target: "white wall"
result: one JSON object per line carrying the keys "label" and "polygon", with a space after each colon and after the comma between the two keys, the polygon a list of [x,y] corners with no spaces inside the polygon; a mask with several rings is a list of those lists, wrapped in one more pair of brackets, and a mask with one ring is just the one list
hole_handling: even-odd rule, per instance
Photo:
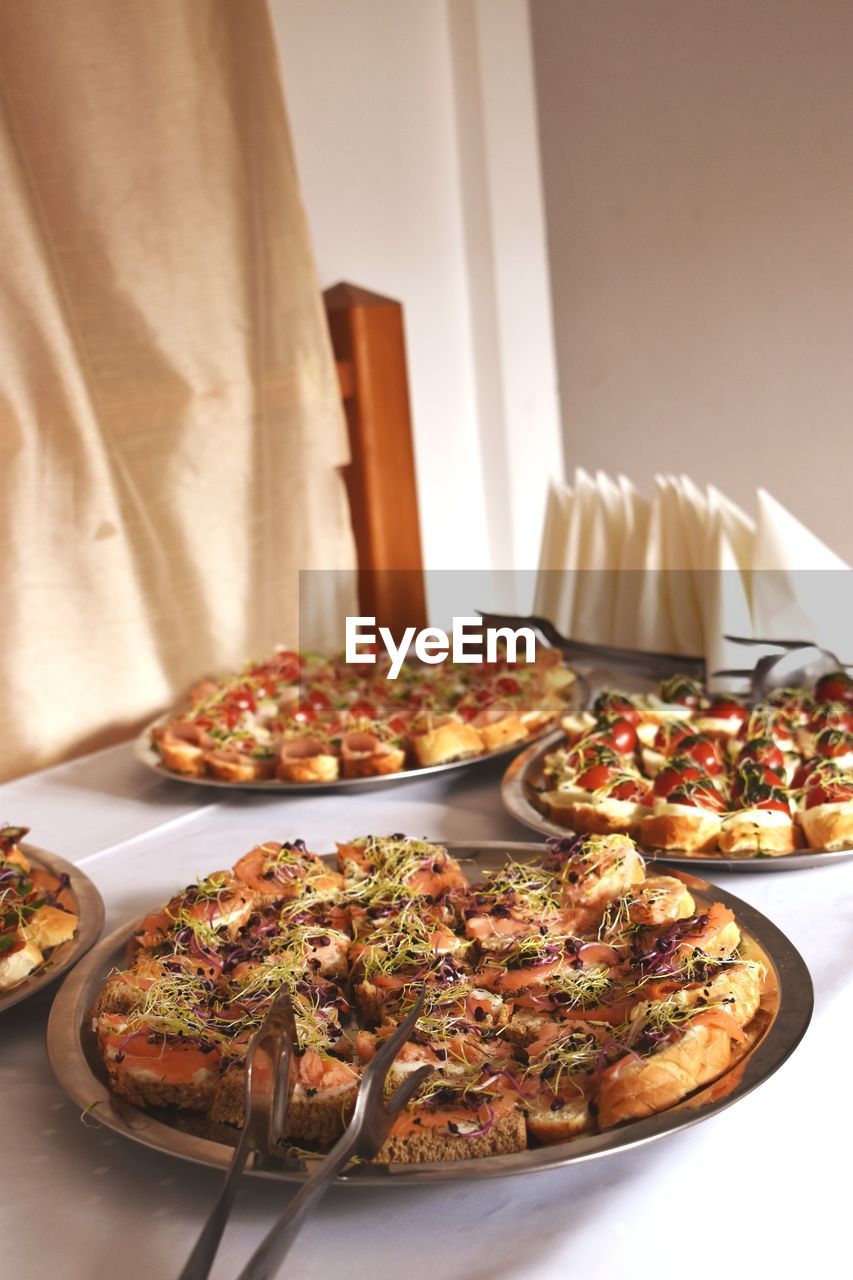
{"label": "white wall", "polygon": [[848,513],[853,456],[853,359],[853,3],[838,0],[531,0],[544,181],[567,465],[619,469],[647,486],[655,470],[685,471],[698,481],[712,481],[746,505],[757,483],[763,484],[852,563],[853,525]]}
{"label": "white wall", "polygon": [[352,0],[270,0],[303,194],[323,287],[344,279],[399,299],[404,303],[425,562],[432,568],[525,567],[536,563],[547,477],[562,468],[528,16],[523,0]]}

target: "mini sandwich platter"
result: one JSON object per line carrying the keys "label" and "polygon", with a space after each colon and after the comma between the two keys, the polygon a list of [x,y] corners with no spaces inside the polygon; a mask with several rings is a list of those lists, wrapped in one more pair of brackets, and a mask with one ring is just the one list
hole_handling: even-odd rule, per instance
{"label": "mini sandwich platter", "polygon": [[[739,954],[743,960],[764,966],[763,995],[727,1070],[668,1109],[603,1130],[556,1143],[503,1154],[433,1163],[392,1163],[355,1166],[338,1180],[342,1185],[408,1185],[530,1173],[595,1158],[650,1142],[710,1117],[740,1099],[771,1076],[791,1054],[807,1029],[813,1006],[812,984],[805,963],[788,939],[767,918],[731,894],[685,873],[677,874],[700,912],[717,903],[734,912],[741,936]],[[66,980],[53,1006],[46,1043],[54,1073],[70,1096],[90,1118],[140,1145],[209,1167],[224,1168],[232,1156],[232,1145],[201,1133],[186,1112],[144,1110],[118,1097],[108,1088],[106,1071],[92,1027],[92,1009],[109,975],[124,965],[126,944],[140,926],[135,920],[102,941]],[[450,844],[443,846],[458,862],[469,885],[480,885],[485,873],[498,871],[509,863],[540,862],[545,852],[541,845],[487,842]],[[315,1162],[307,1157],[291,1155],[250,1166],[253,1175],[295,1183],[305,1179]]]}
{"label": "mini sandwich platter", "polygon": [[93,946],[99,937],[104,923],[104,905],[98,890],[89,878],[75,865],[48,851],[22,842],[18,847],[33,870],[45,873],[43,878],[59,886],[68,909],[77,916],[77,926],[72,938],[44,951],[45,959],[20,981],[0,992],[0,1014],[44,989],[68,972]]}
{"label": "mini sandwich platter", "polygon": [[556,652],[545,650],[548,656],[534,664],[498,662],[477,668],[448,664],[442,668],[405,665],[396,681],[386,680],[382,667],[352,668],[334,660],[280,651],[264,663],[251,665],[237,675],[201,681],[191,693],[188,704],[157,718],[140,733],[134,745],[136,759],[162,777],[214,788],[280,792],[369,790],[466,768],[490,760],[505,760],[549,731],[564,714],[580,715],[590,696],[587,682],[564,665]]}
{"label": "mini sandwich platter", "polygon": [[[546,837],[564,837],[572,833],[571,827],[554,821],[547,813],[542,798],[547,788],[545,773],[545,759],[566,742],[564,733],[560,729],[531,745],[511,762],[503,777],[501,795],[505,810],[523,825]],[[720,869],[747,872],[788,871],[835,863],[853,858],[853,847],[830,851],[803,849],[778,855],[758,854],[728,854],[720,852],[689,852],[669,849],[657,850],[640,846],[646,858],[663,861],[669,864],[706,870]]]}

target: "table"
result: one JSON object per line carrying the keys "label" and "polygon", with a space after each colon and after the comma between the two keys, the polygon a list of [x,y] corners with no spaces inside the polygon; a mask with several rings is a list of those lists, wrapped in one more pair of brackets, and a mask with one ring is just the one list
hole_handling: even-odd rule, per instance
{"label": "table", "polygon": [[[457,1280],[553,1280],[570,1272],[587,1280],[666,1280],[673,1276],[716,1280],[732,1271],[782,1277],[835,1271],[848,1250],[850,1117],[848,1076],[853,1046],[853,861],[808,871],[774,874],[720,873],[720,879],[785,929],[811,968],[816,990],[816,1015],[801,1048],[764,1087],[710,1121],[655,1144],[592,1163],[521,1178],[440,1187],[339,1190],[330,1194],[304,1229],[282,1273],[304,1280]],[[0,787],[0,818],[32,827],[31,840],[83,866],[105,897],[108,930],[159,902],[200,873],[231,864],[260,838],[303,838],[321,852],[337,838],[395,830],[447,839],[527,839],[533,836],[502,813],[498,799],[499,765],[490,764],[360,795],[229,794],[163,780],[142,768],[124,744]],[[82,1117],[54,1081],[44,1053],[44,1032],[53,992],[47,991],[3,1015],[0,1065],[3,1105],[0,1211],[3,1275],[28,1280],[45,1276],[80,1280],[107,1273],[122,1280],[156,1280],[177,1275],[219,1185],[221,1175],[135,1146]],[[213,1276],[233,1277],[291,1188],[255,1182],[245,1184]]]}

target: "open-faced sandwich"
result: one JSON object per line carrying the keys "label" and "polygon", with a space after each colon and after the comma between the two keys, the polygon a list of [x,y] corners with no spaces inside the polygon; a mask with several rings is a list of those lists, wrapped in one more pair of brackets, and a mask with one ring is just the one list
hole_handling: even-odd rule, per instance
{"label": "open-faced sandwich", "polygon": [[853,680],[844,671],[821,679],[814,691],[782,689],[750,708],[731,697],[713,697],[686,676],[665,681],[657,694],[634,696],[606,690],[583,716],[563,719],[568,742],[546,758],[541,806],[553,821],[579,832],[608,832],[634,835],[644,848],[746,857],[784,855],[802,849],[831,851],[853,846]]}
{"label": "open-faced sandwich", "polygon": [[77,928],[78,920],[66,877],[56,875],[31,861],[19,846],[29,828],[8,827],[0,828],[0,993],[15,987],[43,964],[53,949],[73,937]]}
{"label": "open-faced sandwich", "polygon": [[625,835],[592,835],[551,841],[536,861],[509,860],[473,885],[444,846],[398,835],[360,838],[339,845],[336,864],[316,856],[300,841],[262,843],[235,864],[186,888],[138,924],[123,968],[108,975],[91,1015],[112,1091],[140,1107],[199,1113],[210,1137],[233,1135],[243,1120],[244,1066],[248,1042],[278,991],[287,989],[294,1002],[300,1047],[285,1136],[297,1148],[324,1149],[341,1133],[354,1106],[363,1067],[425,991],[425,1007],[391,1071],[396,1080],[427,1063],[432,1071],[396,1122],[378,1160],[411,1162],[455,1160],[519,1151],[532,1144],[558,1142],[661,1111],[727,1071],[747,1047],[766,978],[761,964],[740,954],[740,931],[732,912],[719,903],[698,905],[684,881],[670,876],[649,876],[633,841]]}
{"label": "open-faced sandwich", "polygon": [[275,779],[296,783],[327,783],[342,778],[377,777],[487,754],[525,741],[557,721],[566,708],[565,692],[575,678],[555,650],[539,647],[535,662],[509,662],[502,656],[492,663],[427,665],[406,662],[394,680],[388,679],[387,663],[349,665],[342,661],[279,649],[271,658],[221,680],[202,680],[191,693],[189,706],[152,730],[152,744],[163,766],[176,773],[193,777],[209,776],[235,784]]}

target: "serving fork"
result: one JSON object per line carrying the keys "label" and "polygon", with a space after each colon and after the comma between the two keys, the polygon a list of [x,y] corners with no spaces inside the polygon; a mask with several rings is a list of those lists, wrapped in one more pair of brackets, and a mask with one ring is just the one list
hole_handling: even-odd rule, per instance
{"label": "serving fork", "polygon": [[244,1090],[244,1125],[218,1198],[189,1258],[180,1274],[180,1280],[204,1280],[209,1274],[235,1198],[239,1181],[252,1154],[268,1156],[274,1153],[283,1132],[289,1100],[293,1058],[298,1041],[290,992],[282,988],[273,1000],[260,1027],[250,1041],[246,1058]]}
{"label": "serving fork", "polygon": [[538,632],[550,647],[560,650],[569,662],[587,664],[593,667],[603,667],[620,669],[640,678],[655,680],[662,679],[679,672],[703,682],[707,671],[704,657],[593,644],[564,637],[549,620],[538,615],[508,615],[477,610],[486,627],[528,627]]}
{"label": "serving fork", "polygon": [[[275,997],[262,1024],[249,1045],[246,1062],[244,1126],[217,1201],[180,1276],[180,1280],[207,1280],[234,1202],[240,1178],[252,1153],[280,1160],[282,1153],[279,1145],[286,1121],[294,1057],[298,1054],[298,1040],[290,993],[283,990]],[[427,1064],[415,1070],[386,1098],[385,1091],[388,1074],[399,1051],[410,1036],[423,1009],[423,992],[414,1007],[369,1063],[363,1073],[352,1118],[340,1139],[301,1187],[240,1273],[240,1280],[262,1280],[274,1276],[306,1216],[339,1172],[354,1158],[371,1159],[379,1151],[394,1122],[433,1067]]]}
{"label": "serving fork", "polygon": [[[549,620],[537,615],[505,615],[478,611],[487,626],[529,627],[537,631],[550,646],[561,651],[569,662],[625,671],[636,677],[657,680],[680,672],[705,683],[707,673],[704,658],[687,655],[637,650],[577,641],[563,636]],[[719,669],[710,674],[720,677],[750,680],[750,697],[759,701],[775,688],[813,683],[822,676],[839,669],[853,669],[853,664],[840,662],[835,654],[806,640],[767,639],[726,634],[723,639],[743,646],[776,647],[780,652],[760,656],[752,667]]]}
{"label": "serving fork", "polygon": [[849,669],[851,664],[842,663],[833,652],[807,641],[761,639],[726,634],[723,638],[732,643],[747,646],[775,647],[780,651],[759,657],[752,668],[728,668],[715,671],[713,675],[728,678],[749,678],[751,695],[760,701],[776,688],[810,686],[822,677],[838,670]]}
{"label": "serving fork", "polygon": [[306,1215],[328,1188],[331,1182],[354,1157],[369,1161],[375,1156],[386,1139],[397,1117],[433,1068],[426,1063],[411,1073],[390,1095],[386,1096],[386,1081],[395,1058],[412,1033],[423,1008],[424,996],[423,991],[412,1010],[371,1060],[363,1073],[352,1118],[344,1133],[310,1178],[306,1181],[267,1234],[239,1275],[238,1280],[271,1280],[293,1242]]}

